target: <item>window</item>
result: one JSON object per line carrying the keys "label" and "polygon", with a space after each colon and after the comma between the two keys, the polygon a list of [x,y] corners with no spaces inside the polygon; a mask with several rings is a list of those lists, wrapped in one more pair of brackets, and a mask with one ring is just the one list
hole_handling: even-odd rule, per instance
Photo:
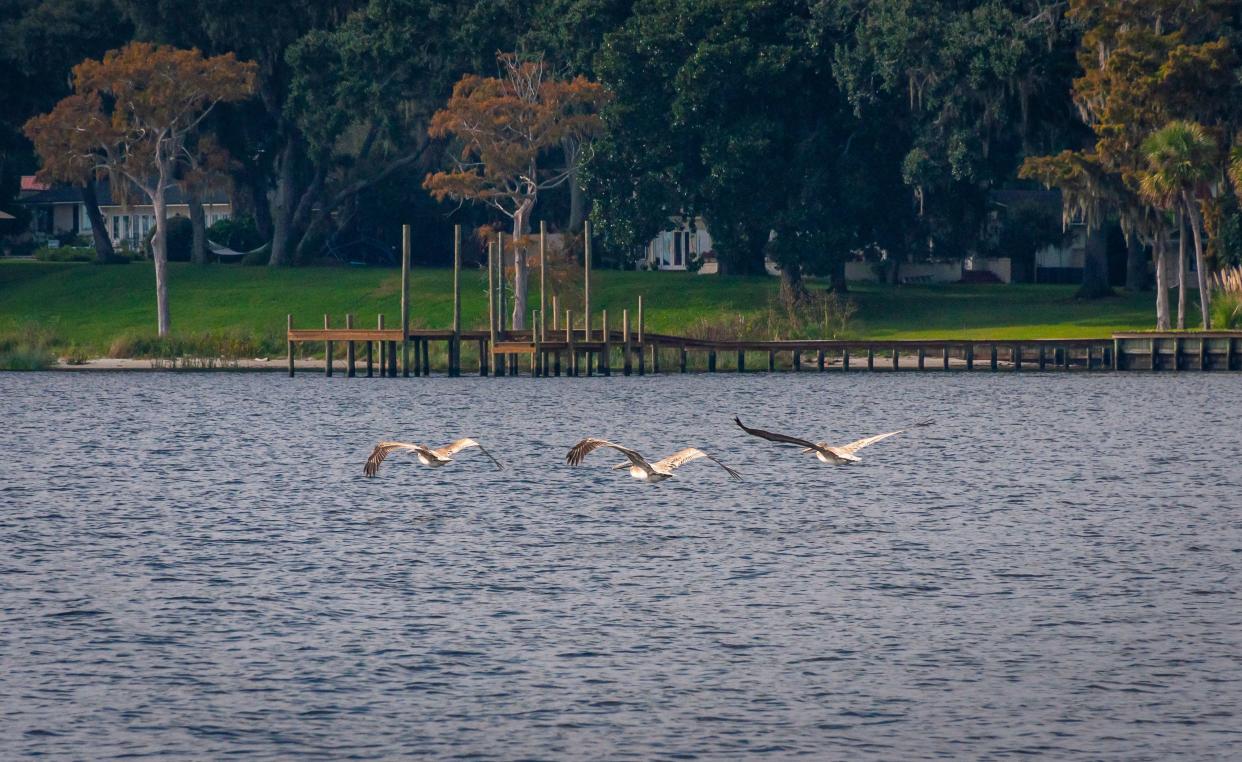
{"label": "window", "polygon": [[119,241],[121,237],[120,228],[120,217],[114,214],[111,219],[112,221],[112,237],[114,241]]}
{"label": "window", "polygon": [[87,212],[85,205],[81,205],[79,214],[80,226],[80,231],[88,232],[92,230],[92,223],[89,215]]}
{"label": "window", "polygon": [[672,265],[675,267],[681,267],[683,258],[683,235],[679,232],[673,233],[673,260]]}

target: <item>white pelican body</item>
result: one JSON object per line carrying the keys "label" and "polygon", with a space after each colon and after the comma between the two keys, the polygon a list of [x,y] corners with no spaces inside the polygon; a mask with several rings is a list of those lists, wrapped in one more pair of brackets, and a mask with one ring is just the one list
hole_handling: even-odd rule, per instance
{"label": "white pelican body", "polygon": [[696,448],[686,448],[658,461],[650,462],[636,451],[601,439],[585,438],[578,443],[568,452],[567,461],[570,465],[577,465],[591,452],[601,447],[606,447],[617,450],[626,456],[629,462],[614,467],[615,470],[627,469],[633,478],[649,483],[657,483],[672,477],[675,470],[684,464],[703,458],[709,459],[726,470],[735,479],[741,479],[740,474],[710,455]]}
{"label": "white pelican body", "polygon": [[423,445],[392,441],[381,442],[374,448],[364,467],[364,474],[369,477],[375,476],[380,465],[391,452],[400,450],[414,453],[419,463],[423,465],[438,468],[451,462],[454,455],[465,449],[476,447],[486,455],[499,469],[504,469],[495,458],[475,440],[468,438],[463,438],[439,448],[429,448]]}
{"label": "white pelican body", "polygon": [[[898,430],[867,437],[845,445],[832,446],[825,442],[815,442],[790,436],[746,427],[736,416],[735,423],[747,433],[760,438],[784,444],[793,444],[803,447],[802,453],[814,453],[819,462],[837,465],[846,465],[862,461],[855,453],[870,445],[897,434],[904,433],[906,429]],[[917,427],[929,425],[933,421],[925,420],[913,425]]]}

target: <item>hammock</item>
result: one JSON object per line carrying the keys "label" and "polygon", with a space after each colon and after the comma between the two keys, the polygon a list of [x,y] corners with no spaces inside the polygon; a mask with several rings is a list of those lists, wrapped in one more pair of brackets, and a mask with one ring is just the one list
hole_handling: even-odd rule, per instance
{"label": "hammock", "polygon": [[266,243],[257,248],[247,252],[237,251],[222,245],[216,243],[208,239],[207,242],[208,249],[220,260],[227,260],[240,259],[249,255],[259,253],[267,249],[269,245]]}

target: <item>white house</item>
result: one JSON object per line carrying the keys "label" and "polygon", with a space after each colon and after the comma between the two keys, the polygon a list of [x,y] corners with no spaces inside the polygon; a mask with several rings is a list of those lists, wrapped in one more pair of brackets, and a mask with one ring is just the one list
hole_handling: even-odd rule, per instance
{"label": "white house", "polygon": [[717,272],[717,266],[711,237],[704,221],[700,218],[696,219],[692,228],[689,221],[674,217],[672,227],[658,234],[647,244],[644,260],[649,270],[686,271],[690,261],[697,258],[704,261],[699,273],[710,274]]}
{"label": "white house", "polygon": [[[91,222],[82,199],[81,187],[66,185],[49,186],[38,182],[33,176],[23,176],[19,201],[32,212],[31,231],[37,239],[65,243],[74,236],[92,234]],[[112,197],[110,182],[105,179],[97,184],[97,199],[113,245],[137,248],[154,225],[154,207],[145,203],[124,204]],[[204,200],[205,223],[209,227],[219,220],[231,217],[232,207],[225,193],[212,192]],[[175,187],[168,190],[168,217],[189,217],[189,208],[181,191]]]}

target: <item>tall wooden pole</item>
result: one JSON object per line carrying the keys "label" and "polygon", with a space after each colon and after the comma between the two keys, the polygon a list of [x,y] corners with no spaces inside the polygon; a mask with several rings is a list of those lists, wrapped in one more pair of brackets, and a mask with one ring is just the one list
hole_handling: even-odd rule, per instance
{"label": "tall wooden pole", "polygon": [[461,262],[461,225],[454,225],[454,255],[453,278],[453,303],[452,330],[453,334],[449,351],[449,375],[455,377],[460,375],[461,353],[461,311],[460,288]]}
{"label": "tall wooden pole", "polygon": [[408,338],[410,318],[409,303],[410,268],[411,230],[409,223],[402,226],[402,271],[401,294],[401,321],[402,373],[403,377],[409,377],[410,373],[409,360],[409,342]]}
{"label": "tall wooden pole", "polygon": [[[379,374],[382,379],[385,376],[387,364],[387,355],[389,342],[381,338],[378,342],[379,352]],[[377,317],[377,328],[381,331],[385,329],[384,315],[380,313]]]}
{"label": "tall wooden pole", "polygon": [[646,364],[645,363],[645,349],[646,351],[644,331],[645,326],[644,319],[644,306],[643,295],[638,295],[637,314],[638,373],[640,376],[645,375]]}
{"label": "tall wooden pole", "polygon": [[[356,349],[355,342],[351,340],[347,342],[347,377],[351,378],[356,377]],[[354,327],[352,314],[346,314],[346,328],[351,329]]]}
{"label": "tall wooden pole", "polygon": [[[331,340],[325,341],[325,375],[332,378],[333,372],[333,365],[334,343]],[[325,331],[330,329],[330,316],[324,313],[324,327]]]}
{"label": "tall wooden pole", "polygon": [[588,219],[583,225],[584,243],[584,340],[588,343],[591,339],[591,306],[590,295],[592,260],[591,227]]}
{"label": "tall wooden pole", "polygon": [[546,341],[546,328],[545,324],[546,312],[546,222],[540,220],[539,246],[540,268],[540,304],[539,311],[540,317],[539,322],[540,338]]}
{"label": "tall wooden pole", "polygon": [[[294,343],[291,341],[287,341],[287,349],[288,375],[292,378],[295,374],[295,364]],[[287,314],[287,334],[293,330],[293,320],[291,314]]]}
{"label": "tall wooden pole", "polygon": [[492,355],[496,340],[496,302],[495,279],[495,253],[494,244],[488,242],[488,306],[489,328],[489,341],[486,354]]}
{"label": "tall wooden pole", "polygon": [[498,291],[497,300],[497,332],[503,338],[506,328],[506,292],[505,257],[503,240],[504,236],[503,232],[497,232],[496,256],[497,266],[497,287]]}

